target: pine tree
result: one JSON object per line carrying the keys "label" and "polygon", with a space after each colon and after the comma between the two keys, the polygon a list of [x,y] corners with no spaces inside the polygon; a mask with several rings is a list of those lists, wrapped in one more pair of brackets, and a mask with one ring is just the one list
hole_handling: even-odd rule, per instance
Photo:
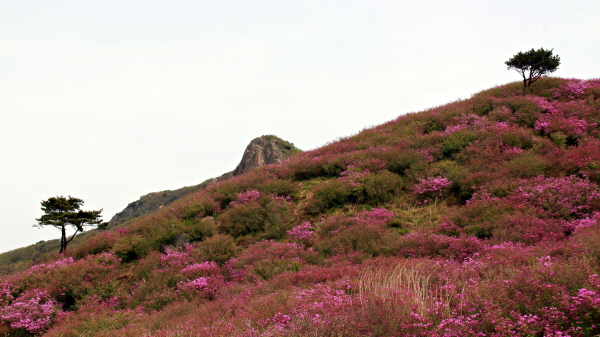
{"label": "pine tree", "polygon": [[[33,226],[40,227],[51,225],[61,230],[60,255],[66,251],[67,246],[79,232],[83,232],[85,226],[104,225],[101,218],[102,209],[89,211],[84,211],[79,209],[85,202],[81,199],[70,197],[66,198],[62,196],[57,196],[41,202],[41,209],[46,213],[37,219],[38,223]],[[75,233],[67,240],[66,227],[70,226],[75,229]]]}
{"label": "pine tree", "polygon": [[523,78],[524,89],[530,86],[534,82],[538,80],[542,75],[556,71],[560,63],[560,57],[557,55],[553,55],[553,50],[546,50],[542,48],[536,50],[532,49],[526,52],[520,52],[505,62],[507,69],[515,69]]}

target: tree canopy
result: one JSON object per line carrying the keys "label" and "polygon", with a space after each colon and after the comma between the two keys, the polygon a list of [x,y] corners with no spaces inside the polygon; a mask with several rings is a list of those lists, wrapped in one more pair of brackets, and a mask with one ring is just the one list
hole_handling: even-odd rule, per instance
{"label": "tree canopy", "polygon": [[[57,196],[41,202],[41,209],[46,213],[37,219],[38,224],[34,225],[38,227],[47,226],[53,226],[61,230],[61,235],[60,254],[64,253],[68,245],[79,232],[83,232],[85,226],[103,225],[100,213],[102,212],[102,209],[98,210],[85,211],[80,209],[84,202],[82,199],[70,197],[66,198],[62,196]],[[67,240],[66,227],[70,226],[75,229],[75,233]]]}
{"label": "tree canopy", "polygon": [[553,50],[546,50],[542,48],[536,50],[532,49],[526,52],[520,52],[505,62],[507,69],[515,69],[523,78],[524,89],[528,87],[542,76],[557,70],[560,63],[560,57],[557,55],[553,55]]}

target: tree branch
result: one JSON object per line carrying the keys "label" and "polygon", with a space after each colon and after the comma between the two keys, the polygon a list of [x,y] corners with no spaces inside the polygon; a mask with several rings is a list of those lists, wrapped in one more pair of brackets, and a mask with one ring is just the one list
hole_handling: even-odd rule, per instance
{"label": "tree branch", "polygon": [[70,239],[66,241],[66,245],[67,244],[73,240],[73,239],[79,231],[79,230],[78,228]]}

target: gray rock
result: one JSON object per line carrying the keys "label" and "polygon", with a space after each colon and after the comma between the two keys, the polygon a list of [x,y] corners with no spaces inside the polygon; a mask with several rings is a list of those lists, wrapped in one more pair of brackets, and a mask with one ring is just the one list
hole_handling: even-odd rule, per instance
{"label": "gray rock", "polygon": [[246,148],[241,161],[232,174],[236,176],[243,174],[261,166],[280,163],[291,155],[300,151],[293,144],[271,135],[254,138]]}
{"label": "gray rock", "polygon": [[168,244],[161,244],[160,247],[160,252],[164,254],[168,253],[167,252],[167,251],[171,251],[176,250],[175,246]]}
{"label": "gray rock", "polygon": [[175,248],[183,248],[185,245],[190,243],[190,239],[189,235],[185,234],[179,234],[175,236],[174,243]]}

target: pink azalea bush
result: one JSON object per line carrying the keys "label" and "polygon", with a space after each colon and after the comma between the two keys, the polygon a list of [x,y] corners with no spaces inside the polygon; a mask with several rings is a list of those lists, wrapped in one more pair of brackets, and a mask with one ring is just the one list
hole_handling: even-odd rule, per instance
{"label": "pink azalea bush", "polygon": [[591,81],[572,80],[567,83],[561,85],[553,92],[553,98],[557,99],[562,97],[570,99],[579,99],[583,97],[585,93],[586,89],[587,89],[593,86],[593,82]]}
{"label": "pink azalea bush", "polygon": [[600,200],[600,190],[597,184],[592,183],[587,180],[573,176],[556,178],[539,176],[535,178],[525,182],[518,188],[510,198],[514,202],[526,203],[542,208],[551,216],[565,218],[578,218],[590,213]]}
{"label": "pink azalea bush", "polygon": [[260,197],[260,192],[255,190],[251,190],[246,192],[240,193],[238,193],[236,199],[234,203],[238,203],[245,204],[250,202],[257,201]]}
{"label": "pink azalea bush", "polygon": [[299,225],[294,227],[290,230],[287,231],[287,235],[293,240],[300,243],[308,244],[312,238],[314,233],[313,226],[311,223],[306,221]]}
{"label": "pink azalea bush", "polygon": [[418,195],[422,198],[424,198],[426,203],[429,200],[426,198],[443,198],[447,192],[448,187],[453,183],[446,178],[439,176],[435,177],[429,177],[425,179],[419,178],[419,183],[413,187],[413,193]]}
{"label": "pink azalea bush", "polygon": [[15,299],[10,302],[10,304],[0,309],[0,320],[9,323],[10,327],[16,329],[21,329],[34,334],[40,333],[46,331],[50,326],[54,317],[57,312],[57,303],[53,300],[47,292],[35,289],[30,291],[25,292]]}

